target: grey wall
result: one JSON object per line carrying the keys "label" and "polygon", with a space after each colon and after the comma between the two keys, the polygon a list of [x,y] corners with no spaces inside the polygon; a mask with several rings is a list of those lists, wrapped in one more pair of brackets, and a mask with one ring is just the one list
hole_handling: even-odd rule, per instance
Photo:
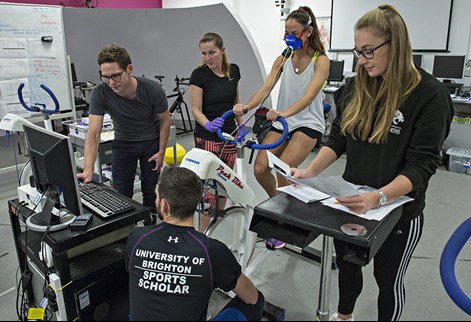
{"label": "grey wall", "polygon": [[262,84],[266,75],[258,51],[245,28],[224,4],[218,4],[203,7],[171,9],[125,9],[98,9],[87,10],[75,8],[64,8],[64,25],[67,51],[75,65],[78,80],[98,82],[97,54],[102,47],[113,42],[127,48],[133,61],[134,74],[152,78],[156,75],[165,75],[164,84],[167,95],[173,94],[175,76],[189,77],[192,71],[200,62],[199,40],[207,31],[215,31],[223,37],[229,61],[240,65],[242,78],[240,84],[241,101],[246,102]]}

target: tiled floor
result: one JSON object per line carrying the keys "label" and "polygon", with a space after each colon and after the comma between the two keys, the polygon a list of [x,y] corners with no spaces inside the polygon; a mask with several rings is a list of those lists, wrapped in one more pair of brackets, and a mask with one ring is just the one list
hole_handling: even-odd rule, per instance
{"label": "tiled floor", "polygon": [[[448,172],[441,167],[431,180],[426,202],[424,234],[412,258],[406,278],[406,306],[401,320],[453,320],[470,321],[470,316],[465,313],[449,298],[441,282],[439,271],[439,262],[442,250],[451,235],[460,224],[470,216],[471,176]],[[320,276],[320,264],[288,250],[266,251],[263,242],[258,242],[252,259],[261,254],[267,255],[262,263],[256,267],[250,277],[270,302],[285,309],[285,320],[314,320],[318,305]],[[18,264],[7,214],[7,200],[16,198],[16,189],[15,172],[0,175],[0,320],[16,320],[16,280]],[[376,299],[378,290],[372,274],[373,264],[364,267],[364,289],[359,299],[354,313],[357,320],[376,320]],[[471,294],[471,244],[468,242],[459,255],[455,269],[459,284],[465,293]],[[257,195],[257,199],[261,202],[267,197],[253,177],[251,165],[246,162],[247,181]],[[335,312],[338,297],[337,284],[337,271],[333,270],[332,276],[329,305],[331,312]],[[214,316],[227,301],[227,295],[215,292],[210,304],[210,310]],[[326,170],[325,175],[341,175],[345,161],[342,157]],[[192,134],[178,137],[177,141],[188,150],[193,147]],[[311,244],[316,248],[320,248],[320,237]],[[314,151],[305,162],[309,162],[315,156]],[[250,152],[246,151],[246,160],[250,156]],[[138,193],[135,198],[139,201]]]}

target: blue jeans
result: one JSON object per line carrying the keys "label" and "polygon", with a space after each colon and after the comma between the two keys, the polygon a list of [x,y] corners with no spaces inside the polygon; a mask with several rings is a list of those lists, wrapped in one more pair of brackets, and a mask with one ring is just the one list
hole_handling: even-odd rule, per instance
{"label": "blue jeans", "polygon": [[151,170],[155,167],[155,162],[148,162],[149,158],[159,151],[159,138],[143,141],[135,141],[113,140],[112,145],[112,170],[113,184],[116,191],[129,198],[133,197],[134,184],[137,166],[137,162],[139,161],[141,173],[141,188],[143,196],[143,205],[150,208],[151,213],[156,213],[155,204],[156,195],[155,194],[155,189],[159,176],[159,172]]}

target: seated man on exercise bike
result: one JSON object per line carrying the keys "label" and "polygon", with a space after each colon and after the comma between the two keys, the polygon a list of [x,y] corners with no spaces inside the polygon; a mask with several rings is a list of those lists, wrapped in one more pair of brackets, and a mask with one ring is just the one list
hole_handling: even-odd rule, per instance
{"label": "seated man on exercise bike", "polygon": [[147,226],[138,228],[129,235],[126,250],[126,267],[129,272],[130,315],[132,320],[206,320],[209,300],[214,289],[219,288],[225,291],[234,291],[236,295],[215,318],[215,320],[260,320],[263,312],[264,296],[241,271],[241,267],[232,253],[226,245],[195,230],[193,224],[195,211],[202,193],[201,180],[193,171],[185,168],[171,166],[162,171],[156,190],[156,207],[159,218],[164,222],[156,226]]}

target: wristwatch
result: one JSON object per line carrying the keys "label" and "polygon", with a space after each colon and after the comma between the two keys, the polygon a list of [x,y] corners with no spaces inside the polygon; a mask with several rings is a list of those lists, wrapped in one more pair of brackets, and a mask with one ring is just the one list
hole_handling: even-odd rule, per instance
{"label": "wristwatch", "polygon": [[377,194],[378,192],[379,200],[379,206],[384,206],[388,201],[387,195],[381,190],[376,190]]}

